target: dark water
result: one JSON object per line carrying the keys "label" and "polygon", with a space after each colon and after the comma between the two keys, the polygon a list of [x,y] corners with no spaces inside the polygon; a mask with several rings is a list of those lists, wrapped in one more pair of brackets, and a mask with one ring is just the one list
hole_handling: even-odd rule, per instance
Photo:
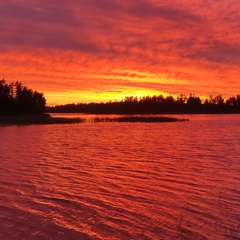
{"label": "dark water", "polygon": [[190,122],[164,123],[88,123],[72,125],[54,125],[10,126],[0,127],[0,181],[1,185],[0,198],[0,239],[190,239],[240,239],[240,115],[190,115]]}

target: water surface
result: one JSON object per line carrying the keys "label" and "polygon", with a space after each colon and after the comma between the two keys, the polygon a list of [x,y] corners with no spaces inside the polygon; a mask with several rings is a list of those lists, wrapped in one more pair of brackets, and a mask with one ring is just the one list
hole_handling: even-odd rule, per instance
{"label": "water surface", "polygon": [[68,125],[48,125],[8,126],[0,127],[0,181],[1,185],[0,198],[0,239],[190,239],[240,239],[240,115],[183,115],[179,117],[189,118],[190,122],[158,123],[87,123]]}

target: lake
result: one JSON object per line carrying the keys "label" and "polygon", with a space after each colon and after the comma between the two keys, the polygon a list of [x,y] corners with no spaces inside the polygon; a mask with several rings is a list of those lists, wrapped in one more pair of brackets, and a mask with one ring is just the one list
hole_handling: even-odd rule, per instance
{"label": "lake", "polygon": [[190,118],[189,122],[153,123],[125,123],[109,122],[60,125],[0,126],[0,182],[1,186],[0,197],[0,239],[77,239],[137,239],[195,239],[240,239],[240,115],[180,115],[181,118]]}

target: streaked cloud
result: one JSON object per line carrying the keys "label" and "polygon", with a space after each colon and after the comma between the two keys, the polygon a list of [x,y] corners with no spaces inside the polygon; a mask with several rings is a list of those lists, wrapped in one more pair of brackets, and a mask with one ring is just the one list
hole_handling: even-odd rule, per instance
{"label": "streaked cloud", "polygon": [[152,94],[187,94],[194,92],[199,95],[204,96],[217,93],[221,93],[226,97],[239,94],[240,58],[240,17],[239,13],[240,5],[239,0],[221,0],[214,2],[209,0],[181,1],[145,0],[71,0],[67,1],[59,0],[48,1],[26,0],[2,0],[0,4],[1,13],[0,18],[0,66],[3,78],[9,81],[18,80],[31,87],[44,92],[49,104],[77,101],[92,101],[118,99],[124,95],[145,93]]}

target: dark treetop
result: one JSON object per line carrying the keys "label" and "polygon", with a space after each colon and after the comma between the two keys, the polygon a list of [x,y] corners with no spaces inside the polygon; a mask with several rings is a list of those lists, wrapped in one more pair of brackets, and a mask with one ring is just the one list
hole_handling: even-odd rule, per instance
{"label": "dark treetop", "polygon": [[6,84],[5,80],[3,79],[4,80],[0,80],[0,115],[39,115],[45,113],[46,109],[46,100],[43,96],[43,94],[33,90],[29,89],[25,86],[24,86],[19,82],[14,82],[10,84]]}

